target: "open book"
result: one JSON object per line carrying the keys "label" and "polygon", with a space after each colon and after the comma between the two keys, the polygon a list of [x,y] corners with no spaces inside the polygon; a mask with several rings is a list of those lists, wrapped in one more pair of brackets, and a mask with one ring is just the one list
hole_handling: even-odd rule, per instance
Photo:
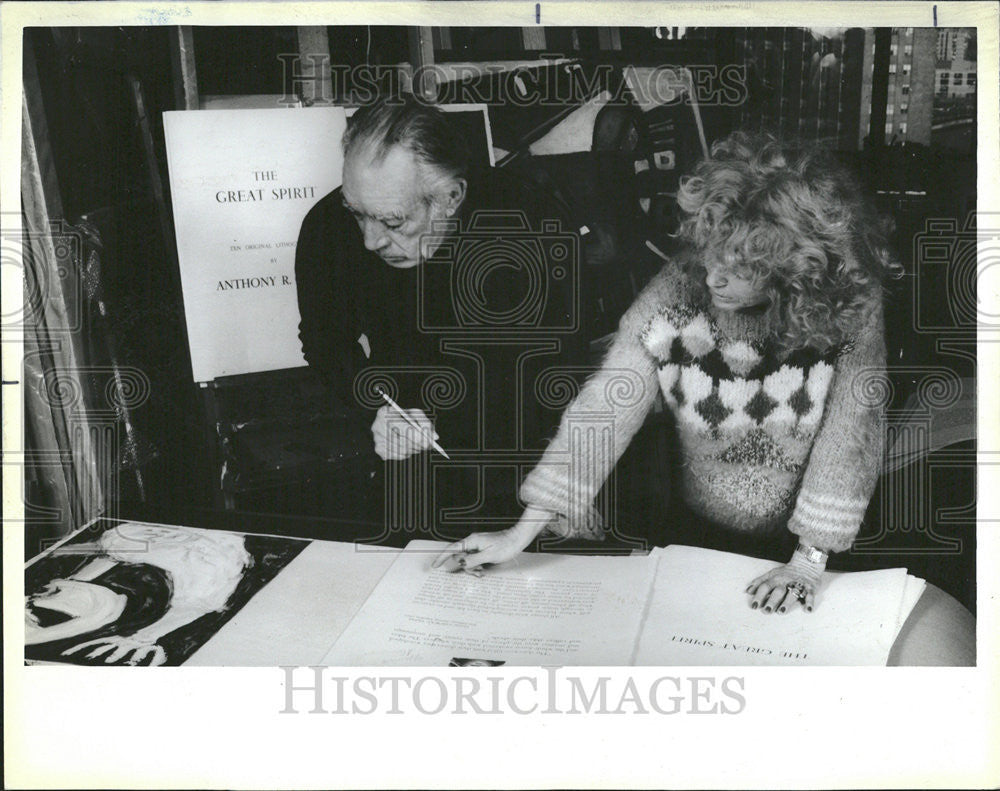
{"label": "open book", "polygon": [[902,568],[846,574],[827,573],[813,613],[796,608],[785,614],[769,614],[750,609],[745,588],[749,581],[776,565],[770,561],[686,546],[671,546],[643,556],[615,557],[524,553],[508,564],[492,568],[482,577],[431,569],[431,563],[445,544],[414,540],[401,552],[321,663],[329,665],[429,666],[456,665],[884,665],[898,632],[925,585]]}

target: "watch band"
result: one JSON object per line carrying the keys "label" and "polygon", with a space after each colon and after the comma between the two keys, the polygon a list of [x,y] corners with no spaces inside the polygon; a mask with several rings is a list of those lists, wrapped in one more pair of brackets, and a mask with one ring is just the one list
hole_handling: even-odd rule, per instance
{"label": "watch band", "polygon": [[811,562],[817,564],[825,564],[828,559],[828,553],[806,544],[799,542],[796,552],[802,555]]}

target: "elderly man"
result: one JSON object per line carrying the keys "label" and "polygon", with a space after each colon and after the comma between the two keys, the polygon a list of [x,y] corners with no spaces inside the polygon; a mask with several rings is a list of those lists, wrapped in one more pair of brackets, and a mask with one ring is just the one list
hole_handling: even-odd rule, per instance
{"label": "elderly man", "polygon": [[[301,319],[300,337],[305,358],[332,389],[339,403],[370,422],[374,468],[428,451],[435,437],[449,450],[482,452],[538,449],[558,421],[558,413],[538,401],[533,382],[546,367],[584,364],[583,333],[578,330],[575,237],[545,221],[562,219],[557,211],[501,171],[473,168],[465,140],[450,115],[407,96],[387,98],[356,112],[343,138],[344,162],[342,187],[321,199],[303,221],[296,252],[296,278]],[[376,409],[371,394],[360,387],[365,369],[386,372],[397,402],[424,431],[401,430],[388,404]],[[428,404],[434,372],[449,372],[452,397]],[[482,495],[461,485],[462,492],[448,497],[452,505],[476,502]],[[466,474],[468,486],[480,485]]]}

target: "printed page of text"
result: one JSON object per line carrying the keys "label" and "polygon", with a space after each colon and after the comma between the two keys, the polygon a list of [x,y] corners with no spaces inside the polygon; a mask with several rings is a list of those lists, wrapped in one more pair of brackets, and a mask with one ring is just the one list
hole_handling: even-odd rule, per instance
{"label": "printed page of text", "polygon": [[523,553],[512,562],[488,569],[480,579],[468,573],[433,570],[430,565],[445,544],[415,540],[401,553],[363,607],[322,662],[328,665],[427,666],[576,665],[630,665],[642,616],[655,572],[656,558],[647,556],[617,557]]}

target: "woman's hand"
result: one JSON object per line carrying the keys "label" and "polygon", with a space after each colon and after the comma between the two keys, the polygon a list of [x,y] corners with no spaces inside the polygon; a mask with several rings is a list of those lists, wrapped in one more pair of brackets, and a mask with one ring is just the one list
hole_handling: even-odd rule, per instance
{"label": "woman's hand", "polygon": [[420,430],[414,428],[403,420],[389,405],[384,405],[377,412],[371,430],[374,441],[374,449],[378,456],[384,460],[403,460],[413,455],[427,450],[432,447],[432,442],[438,438],[432,423],[421,409],[406,410],[406,414],[419,426]]}
{"label": "woman's hand", "polygon": [[431,567],[436,568],[444,567],[450,571],[476,571],[484,565],[505,562],[515,557],[528,546],[541,531],[551,518],[551,514],[547,511],[529,506],[515,525],[504,530],[482,533],[475,533],[460,541],[455,542],[446,547],[434,561]]}
{"label": "woman's hand", "polygon": [[800,603],[810,613],[815,607],[815,597],[820,585],[825,562],[812,562],[797,550],[788,563],[771,570],[753,580],[745,590],[751,596],[750,607],[754,609],[760,608],[766,613],[774,612],[785,613]]}

